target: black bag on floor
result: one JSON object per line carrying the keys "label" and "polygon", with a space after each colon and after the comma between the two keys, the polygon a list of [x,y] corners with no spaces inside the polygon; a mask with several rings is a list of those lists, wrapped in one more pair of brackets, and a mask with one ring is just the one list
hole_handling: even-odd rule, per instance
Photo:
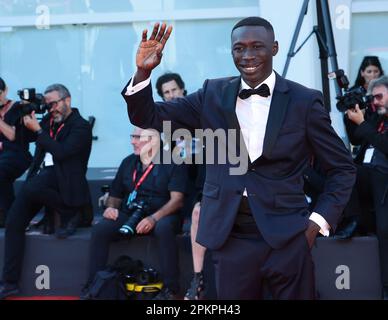
{"label": "black bag on floor", "polygon": [[114,263],[113,265],[109,266],[104,270],[97,272],[95,277],[91,284],[88,287],[88,291],[86,294],[87,298],[93,300],[128,300],[127,291],[125,285],[125,275],[129,272],[136,272],[139,267],[138,261],[133,261],[130,257],[126,256],[120,256]]}
{"label": "black bag on floor", "polygon": [[104,270],[97,272],[97,273],[92,283],[88,287],[87,292],[84,298],[94,300],[148,300],[153,298],[159,292],[163,285],[159,278],[159,274],[152,268],[144,268],[143,263],[139,260],[133,260],[128,256],[123,255],[118,258],[113,265],[109,266]]}
{"label": "black bag on floor", "polygon": [[110,268],[105,269],[107,270],[98,271],[93,281],[90,285],[88,289],[88,299],[95,300],[127,300],[126,290],[122,280],[121,274],[117,271]]}
{"label": "black bag on floor", "polygon": [[131,299],[133,298],[129,295],[126,287],[126,283],[129,275],[132,277],[137,275],[141,269],[143,271],[143,265],[141,261],[137,260],[133,260],[128,256],[123,255],[116,259],[113,265],[109,266],[104,270],[97,272],[95,278],[89,286],[85,295],[87,299],[96,300],[124,300]]}

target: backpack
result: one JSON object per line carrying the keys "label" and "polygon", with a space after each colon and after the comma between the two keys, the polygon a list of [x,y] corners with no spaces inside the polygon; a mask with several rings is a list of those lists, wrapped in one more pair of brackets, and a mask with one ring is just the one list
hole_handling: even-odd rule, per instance
{"label": "backpack", "polygon": [[123,282],[122,277],[118,271],[108,267],[107,269],[97,272],[96,276],[88,288],[88,294],[87,292],[88,299],[95,300],[127,300],[127,296],[125,287]]}
{"label": "backpack", "polygon": [[97,272],[95,277],[91,284],[88,287],[86,295],[87,299],[96,300],[137,300],[152,299],[160,290],[163,285],[160,281],[158,273],[152,268],[145,269],[143,263],[139,260],[133,260],[128,256],[122,255],[115,261],[113,265],[109,266],[104,270]]}
{"label": "backpack", "polygon": [[128,300],[126,285],[125,287],[125,279],[127,274],[131,274],[137,272],[137,269],[143,266],[140,261],[133,261],[130,257],[122,255],[116,260],[113,265],[109,266],[105,269],[97,272],[91,284],[88,285],[86,296],[92,300]]}

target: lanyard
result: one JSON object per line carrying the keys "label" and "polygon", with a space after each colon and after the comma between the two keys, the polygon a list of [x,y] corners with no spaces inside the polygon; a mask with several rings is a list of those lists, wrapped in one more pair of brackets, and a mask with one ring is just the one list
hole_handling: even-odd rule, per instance
{"label": "lanyard", "polygon": [[50,137],[54,139],[55,141],[57,137],[57,136],[64,126],[64,123],[61,124],[54,135],[53,128],[53,118],[51,118],[50,121]]}
{"label": "lanyard", "polygon": [[[138,182],[137,182],[135,186],[134,191],[137,191],[140,186],[146,178],[154,166],[154,163],[151,163],[147,168],[146,170],[140,178]],[[137,181],[136,180],[137,170],[135,170],[133,174],[133,182]]]}
{"label": "lanyard", "polygon": [[378,128],[378,132],[384,134],[388,127],[388,123],[387,120],[384,119],[380,124]]}

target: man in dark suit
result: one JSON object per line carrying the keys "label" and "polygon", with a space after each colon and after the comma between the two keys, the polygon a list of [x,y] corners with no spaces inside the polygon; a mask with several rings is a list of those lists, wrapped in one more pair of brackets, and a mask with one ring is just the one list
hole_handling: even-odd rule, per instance
{"label": "man in dark suit", "polygon": [[71,107],[71,97],[67,88],[60,84],[55,84],[48,87],[45,92],[45,101],[49,107],[49,112],[39,124],[34,113],[23,117],[24,125],[30,130],[36,133],[36,152],[26,181],[23,185],[9,211],[6,223],[5,238],[5,254],[3,270],[3,283],[0,289],[0,299],[19,293],[18,282],[21,272],[24,252],[25,230],[31,220],[44,205],[58,212],[62,223],[56,236],[61,238],[66,231],[65,227],[80,207],[88,203],[89,199],[89,191],[86,177],[87,165],[91,150],[92,135],[91,128],[88,122],[82,118],[78,110]]}
{"label": "man in dark suit", "polygon": [[360,149],[354,160],[357,166],[357,177],[352,196],[349,202],[350,207],[357,208],[360,215],[357,220],[361,223],[361,228],[368,232],[367,223],[371,216],[371,210],[374,214],[374,219],[371,224],[376,226],[376,232],[379,243],[379,249],[383,290],[383,298],[388,300],[388,191],[388,76],[383,76],[379,78],[371,81],[368,88],[373,97],[374,107],[378,110],[366,117],[365,110],[361,110],[357,104],[354,109],[350,109],[346,112],[345,121],[346,127],[349,138],[353,145],[359,145]]}
{"label": "man in dark suit", "polygon": [[[160,63],[164,46],[172,31],[172,27],[156,24],[149,39],[145,30],[136,56],[137,72],[121,93],[126,101],[131,122],[141,127],[153,127],[161,131],[163,120],[171,120],[173,129],[183,127],[191,129],[200,128],[213,130],[222,129],[236,132],[237,136],[228,135],[224,143],[214,150],[215,159],[223,152],[230,155],[236,147],[240,155],[242,171],[237,175],[235,159],[227,158],[226,165],[220,162],[210,163],[207,153],[206,173],[197,241],[211,250],[214,262],[218,299],[258,299],[263,297],[263,280],[267,280],[273,299],[311,299],[315,297],[313,264],[310,250],[319,231],[327,236],[331,230],[335,230],[339,216],[349,197],[355,178],[355,170],[349,153],[331,126],[329,116],[323,105],[321,93],[283,78],[273,71],[272,60],[279,50],[272,25],[262,18],[251,17],[242,20],[234,26],[231,36],[233,60],[242,77],[206,80],[202,88],[195,93],[170,102],[154,103],[150,81],[151,71]],[[303,190],[303,173],[312,156],[317,158],[327,176],[324,190],[318,200],[313,213],[308,212],[308,206]]]}

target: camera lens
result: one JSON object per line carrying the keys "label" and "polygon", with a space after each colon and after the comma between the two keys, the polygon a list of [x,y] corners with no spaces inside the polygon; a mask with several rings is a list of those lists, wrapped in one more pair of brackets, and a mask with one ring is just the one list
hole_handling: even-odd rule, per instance
{"label": "camera lens", "polygon": [[144,218],[147,216],[147,207],[142,201],[138,203],[132,203],[128,209],[132,212],[132,213],[124,225],[119,229],[119,233],[126,236],[131,236],[135,234],[137,224]]}

